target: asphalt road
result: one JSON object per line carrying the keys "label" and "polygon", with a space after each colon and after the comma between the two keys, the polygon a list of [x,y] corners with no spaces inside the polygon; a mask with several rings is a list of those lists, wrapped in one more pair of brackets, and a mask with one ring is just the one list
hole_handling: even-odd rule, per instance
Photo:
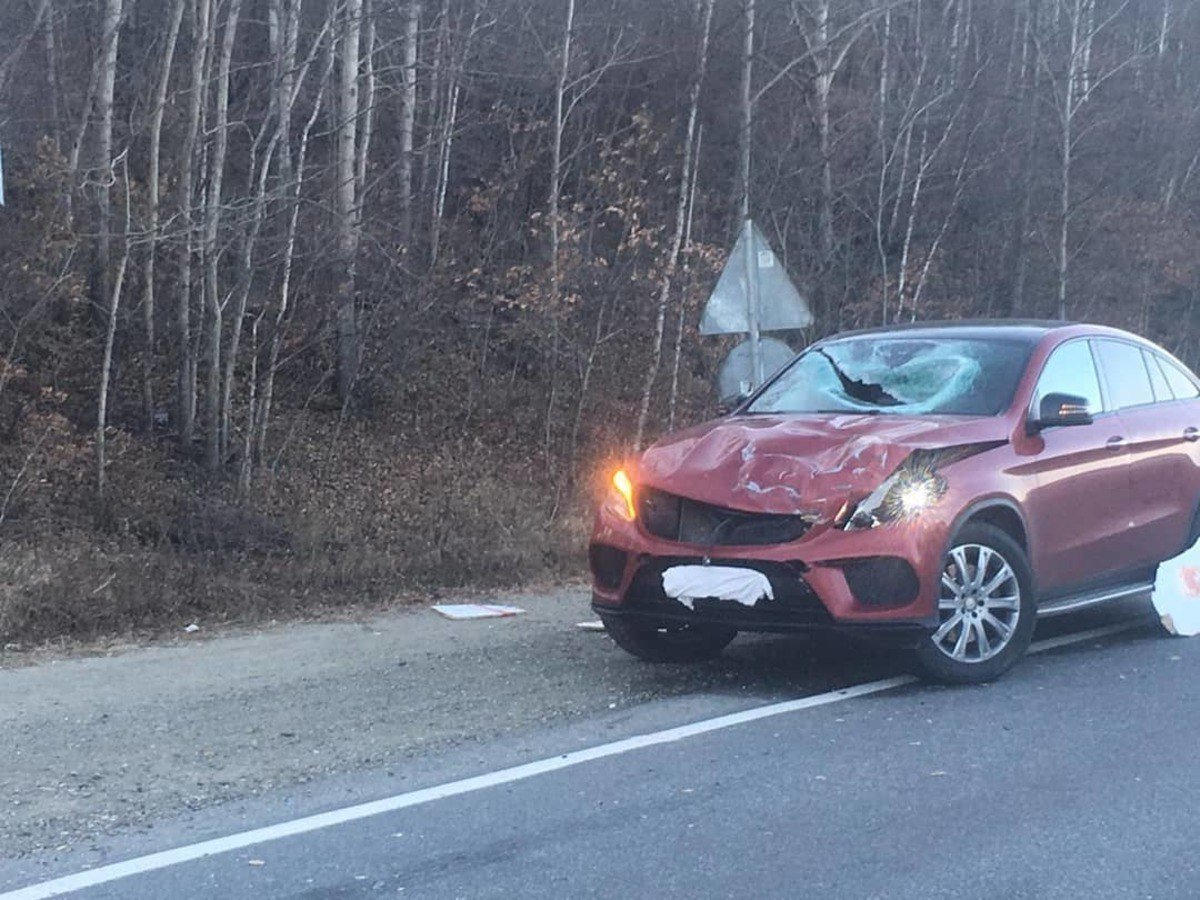
{"label": "asphalt road", "polygon": [[[965,690],[909,684],[844,700],[826,691],[904,672],[901,659],[771,639],[746,641],[710,668],[648,667],[614,654],[604,636],[568,633],[585,683],[600,683],[610,702],[537,722],[513,696],[525,694],[525,670],[476,669],[475,704],[519,724],[393,757],[385,764],[331,771],[304,782],[270,786],[191,810],[161,806],[129,825],[58,850],[9,850],[0,863],[0,892],[106,864],[448,783],[629,738],[809,696],[831,701],[708,730],[685,730],[669,742],[623,745],[592,760],[570,755],[571,765],[401,808],[123,877],[74,894],[82,898],[609,897],[1177,897],[1197,894],[1195,810],[1200,793],[1195,744],[1200,722],[1194,687],[1200,677],[1200,642],[1168,638],[1143,618],[1123,632],[1041,652],[993,685]],[[1145,614],[1135,603],[1041,626],[1040,640]],[[632,698],[612,688],[622,675],[639,688]],[[134,655],[101,662],[119,670],[140,660]],[[336,723],[336,704],[324,712]]]}

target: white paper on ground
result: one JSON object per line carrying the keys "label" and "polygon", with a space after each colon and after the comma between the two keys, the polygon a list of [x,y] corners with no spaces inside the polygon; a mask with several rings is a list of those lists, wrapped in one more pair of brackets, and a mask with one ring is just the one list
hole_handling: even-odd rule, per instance
{"label": "white paper on ground", "polygon": [[746,606],[753,606],[764,597],[774,599],[770,582],[764,574],[752,569],[723,566],[684,565],[671,567],[665,570],[662,576],[663,589],[667,596],[676,599],[689,609],[693,609],[695,600],[708,598],[734,601]]}
{"label": "white paper on ground", "polygon": [[513,606],[477,604],[442,604],[431,607],[437,612],[448,619],[459,620],[514,616],[524,612],[521,608]]}
{"label": "white paper on ground", "polygon": [[1192,636],[1200,634],[1200,544],[1197,544],[1175,557],[1164,562],[1159,566],[1152,595],[1152,600],[1164,626],[1169,632],[1182,636]]}

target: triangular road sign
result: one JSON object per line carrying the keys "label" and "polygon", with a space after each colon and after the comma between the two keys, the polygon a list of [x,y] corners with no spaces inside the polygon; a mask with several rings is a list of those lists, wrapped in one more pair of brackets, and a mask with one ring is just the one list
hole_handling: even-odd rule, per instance
{"label": "triangular road sign", "polygon": [[[765,237],[752,221],[747,220],[740,234],[705,308],[700,325],[700,333],[707,335],[751,332],[748,308],[751,288],[747,274],[757,279],[759,311],[759,330],[763,332],[806,328],[812,323],[813,317],[808,304],[798,291]],[[746,241],[752,242],[747,253]]]}

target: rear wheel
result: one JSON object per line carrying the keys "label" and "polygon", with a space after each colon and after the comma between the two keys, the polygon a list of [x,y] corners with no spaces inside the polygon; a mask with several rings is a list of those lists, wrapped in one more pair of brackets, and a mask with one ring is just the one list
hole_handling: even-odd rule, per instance
{"label": "rear wheel", "polygon": [[658,625],[629,617],[600,614],[600,618],[609,634],[622,649],[643,660],[658,663],[682,663],[703,661],[717,656],[736,636],[737,630],[716,626],[695,625],[683,623]]}
{"label": "rear wheel", "polygon": [[938,603],[939,625],[933,634],[920,645],[916,658],[925,675],[936,681],[961,684],[987,682],[999,676],[1022,658],[1032,638],[1036,615],[1030,566],[1022,548],[1006,532],[986,524],[967,523],[955,538],[943,564]]}

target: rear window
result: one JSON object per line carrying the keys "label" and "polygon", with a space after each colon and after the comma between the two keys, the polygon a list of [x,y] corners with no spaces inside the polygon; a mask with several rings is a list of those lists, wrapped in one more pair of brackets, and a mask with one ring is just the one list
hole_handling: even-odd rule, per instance
{"label": "rear window", "polygon": [[1031,343],[1014,339],[909,337],[883,334],[842,339],[814,346],[778,375],[746,409],[747,413],[843,413],[995,415],[1009,406],[1032,349]]}
{"label": "rear window", "polygon": [[1096,345],[1097,353],[1109,391],[1109,404],[1112,409],[1118,410],[1153,403],[1155,399],[1148,372],[1140,349],[1132,344],[1111,340],[1097,340]]}
{"label": "rear window", "polygon": [[1174,397],[1166,377],[1156,355],[1143,349],[1143,358],[1149,372],[1155,399],[1160,402],[1171,401]]}
{"label": "rear window", "polygon": [[1164,374],[1176,399],[1189,399],[1200,396],[1200,392],[1191,376],[1169,360],[1159,357]]}

